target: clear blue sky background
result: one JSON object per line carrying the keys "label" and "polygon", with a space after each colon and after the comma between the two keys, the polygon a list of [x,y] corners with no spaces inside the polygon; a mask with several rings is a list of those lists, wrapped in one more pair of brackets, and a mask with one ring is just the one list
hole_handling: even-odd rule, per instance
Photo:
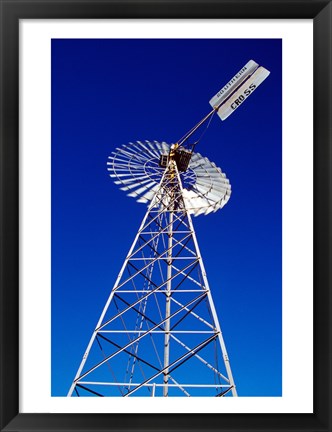
{"label": "clear blue sky background", "polygon": [[210,111],[209,99],[251,59],[270,70],[271,74],[246,102],[223,123],[216,115],[196,150],[216,163],[227,174],[232,186],[232,195],[228,204],[217,213],[193,219],[231,362],[234,377],[240,396],[282,396],[281,342],[282,290],[281,246],[282,184],[281,64],[282,40],[231,40],[52,40],[52,396],[66,395],[105,302],[146,210],[145,205],[137,203],[114,185],[106,169],[107,156],[118,146],[137,140],[163,140],[173,143]]}

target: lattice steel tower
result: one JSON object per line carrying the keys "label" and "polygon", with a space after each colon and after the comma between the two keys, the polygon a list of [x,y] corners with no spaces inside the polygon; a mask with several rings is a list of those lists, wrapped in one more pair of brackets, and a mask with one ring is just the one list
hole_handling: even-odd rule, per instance
{"label": "lattice steel tower", "polygon": [[120,187],[139,202],[148,203],[148,208],[99,319],[67,396],[238,396],[226,348],[197,240],[191,216],[215,212],[226,204],[231,194],[231,185],[223,172],[213,163],[193,150],[198,141],[189,146],[188,139],[217,112],[222,119],[227,118],[232,102],[239,98],[238,93],[259,85],[268,76],[268,72],[251,60],[210,102],[214,109],[180,140],[171,145],[164,142],[136,142],[120,147],[109,157],[108,168],[110,175]]}

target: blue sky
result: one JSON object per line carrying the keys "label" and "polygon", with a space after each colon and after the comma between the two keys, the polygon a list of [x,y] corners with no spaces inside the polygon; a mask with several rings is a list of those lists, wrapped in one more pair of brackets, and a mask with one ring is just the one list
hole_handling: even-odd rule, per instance
{"label": "blue sky", "polygon": [[146,206],[137,203],[114,185],[106,169],[107,156],[117,147],[135,140],[154,140],[174,142],[210,111],[209,99],[252,58],[272,73],[252,96],[223,123],[216,115],[196,150],[216,163],[226,174],[232,186],[232,195],[227,205],[215,214],[197,217],[193,220],[230,359],[239,396],[282,396],[281,348],[282,288],[281,214],[282,182],[281,66],[282,40],[251,39],[113,40],[52,40],[52,396],[66,395],[105,302],[146,210]]}

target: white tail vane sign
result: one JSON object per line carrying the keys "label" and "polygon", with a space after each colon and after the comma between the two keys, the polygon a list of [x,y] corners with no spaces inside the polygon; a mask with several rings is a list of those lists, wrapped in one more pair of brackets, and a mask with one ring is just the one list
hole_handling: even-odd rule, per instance
{"label": "white tail vane sign", "polygon": [[209,102],[213,108],[218,108],[217,112],[222,121],[223,120],[227,119],[256,89],[269,75],[269,71],[252,60],[250,60],[210,101]]}

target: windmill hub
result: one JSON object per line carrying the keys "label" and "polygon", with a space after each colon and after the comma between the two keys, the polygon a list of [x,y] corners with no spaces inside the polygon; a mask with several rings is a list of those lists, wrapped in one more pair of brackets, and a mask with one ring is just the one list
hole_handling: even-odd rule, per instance
{"label": "windmill hub", "polygon": [[170,159],[172,159],[176,162],[178,171],[180,172],[184,172],[188,169],[192,154],[192,151],[186,149],[182,147],[177,144],[173,144],[171,147],[169,154],[164,154],[164,153],[160,155],[159,164],[160,167],[165,168],[168,166],[168,163]]}

